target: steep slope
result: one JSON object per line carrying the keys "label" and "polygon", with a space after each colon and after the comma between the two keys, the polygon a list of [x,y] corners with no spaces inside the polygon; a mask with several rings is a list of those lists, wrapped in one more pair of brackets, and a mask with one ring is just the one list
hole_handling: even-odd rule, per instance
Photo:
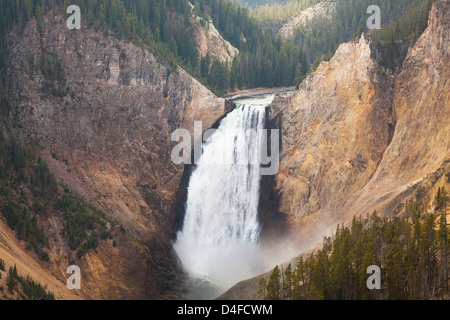
{"label": "steep slope", "polygon": [[[194,121],[203,121],[203,129],[208,128],[225,113],[225,103],[181,69],[171,70],[159,63],[149,51],[89,29],[70,31],[65,27],[65,20],[50,13],[42,21],[33,19],[21,29],[17,28],[9,35],[9,55],[4,83],[10,103],[15,109],[15,121],[22,126],[24,135],[29,134],[38,139],[45,149],[43,155],[57,177],[91,203],[99,207],[111,217],[121,222],[127,230],[123,245],[116,248],[101,247],[95,252],[90,252],[77,263],[85,272],[83,291],[90,298],[122,298],[157,297],[174,290],[176,277],[181,274],[169,240],[173,230],[173,217],[170,208],[181,178],[183,167],[174,165],[170,159],[171,149],[178,142],[171,142],[171,133],[178,128],[185,128],[192,132]],[[68,253],[64,251],[55,254],[55,272],[60,282],[68,265]]]}
{"label": "steep slope", "polygon": [[[321,242],[323,236],[331,235],[338,223],[349,223],[354,215],[364,215],[375,210],[379,213],[397,214],[403,212],[405,201],[421,201],[426,209],[432,208],[433,200],[438,188],[449,185],[450,133],[450,64],[449,55],[450,1],[441,1],[434,4],[430,13],[428,27],[413,47],[411,47],[399,73],[395,75],[378,64],[374,44],[363,35],[359,41],[341,45],[330,62],[323,62],[314,73],[307,77],[296,94],[289,97],[278,96],[271,107],[272,124],[279,124],[282,134],[282,149],[280,170],[276,177],[275,193],[279,200],[277,216],[285,216],[292,229],[290,240],[283,247],[298,246],[298,253],[306,252]],[[256,299],[259,277],[240,282],[223,295],[219,299]]]}
{"label": "steep slope", "polygon": [[359,190],[367,183],[375,171],[391,138],[394,122],[392,111],[390,107],[392,75],[388,71],[382,69],[371,57],[370,42],[363,36],[359,41],[341,45],[330,62],[323,62],[314,73],[303,82],[295,95],[288,100],[278,99],[272,109],[272,116],[280,118],[282,134],[282,149],[280,170],[276,177],[277,189],[280,195],[280,211],[288,215],[293,223],[302,225],[307,231],[313,225],[322,227],[322,222],[328,222],[330,213],[335,213],[350,195]]}
{"label": "steep slope", "polygon": [[289,99],[280,99],[274,104],[272,116],[280,120],[282,133],[282,157],[280,171],[276,178],[280,200],[279,211],[287,215],[302,237],[316,234],[316,240],[335,224],[349,219],[355,214],[363,214],[375,209],[381,210],[388,204],[387,200],[394,198],[412,183],[437,169],[450,156],[449,133],[449,65],[448,55],[449,1],[442,1],[435,4],[430,14],[429,26],[417,43],[410,50],[399,75],[395,77],[389,70],[380,66],[374,57],[370,42],[363,35],[358,42],[342,44],[330,62],[325,62],[302,83],[297,94]]}
{"label": "steep slope", "polygon": [[295,28],[304,27],[311,21],[315,19],[321,18],[330,20],[334,12],[337,4],[336,1],[329,0],[327,1],[321,2],[300,12],[299,14],[292,18],[287,22],[280,28],[279,33],[284,39],[286,39],[292,36]]}
{"label": "steep slope", "polygon": [[[55,280],[55,276],[38,264],[20,244],[16,239],[14,234],[9,229],[7,225],[0,219],[0,258],[5,261],[5,272],[11,267],[18,266],[18,272],[20,276],[27,277],[28,275],[39,282],[46,285],[48,290],[55,294],[55,299],[65,299],[76,300],[81,298],[71,291],[65,286],[65,282]],[[0,300],[4,297],[9,295],[6,291],[6,273],[3,273],[2,279],[0,279],[0,286],[3,286],[4,290],[3,294],[0,294]]]}
{"label": "steep slope", "polygon": [[408,53],[401,72],[395,80],[393,107],[396,124],[395,133],[391,143],[384,154],[383,159],[373,177],[367,185],[350,200],[349,204],[342,210],[349,210],[349,213],[364,212],[373,208],[383,208],[410,184],[413,184],[435,170],[446,160],[450,158],[450,33],[450,1],[442,1],[434,4],[430,15],[428,27],[412,49]]}

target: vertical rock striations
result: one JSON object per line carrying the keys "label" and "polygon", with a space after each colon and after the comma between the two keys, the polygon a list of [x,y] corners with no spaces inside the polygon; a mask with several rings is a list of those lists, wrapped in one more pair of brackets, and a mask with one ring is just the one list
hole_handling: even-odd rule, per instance
{"label": "vertical rock striations", "polygon": [[450,67],[449,54],[450,2],[442,1],[434,4],[430,13],[429,26],[409,52],[398,75],[381,66],[373,56],[370,41],[363,35],[359,41],[341,45],[330,62],[323,62],[316,71],[304,80],[295,96],[288,99],[280,99],[272,106],[272,118],[280,118],[282,133],[282,157],[280,171],[276,178],[280,212],[288,216],[291,224],[296,226],[302,236],[315,235],[314,240],[318,240],[338,223],[346,221],[356,214],[364,214],[375,209],[382,210],[410,184],[439,168],[444,160],[450,158]]}
{"label": "vertical rock striations", "polygon": [[281,122],[282,148],[280,171],[276,178],[277,185],[280,195],[280,211],[289,214],[291,222],[317,226],[328,220],[328,215],[338,212],[348,197],[363,187],[374,173],[391,138],[394,121],[390,102],[392,98],[392,76],[388,70],[383,70],[371,57],[370,42],[363,37],[358,41],[341,45],[330,62],[323,62],[316,71],[302,83],[297,94],[289,99],[286,106],[281,99],[272,109],[272,115],[279,117]]}

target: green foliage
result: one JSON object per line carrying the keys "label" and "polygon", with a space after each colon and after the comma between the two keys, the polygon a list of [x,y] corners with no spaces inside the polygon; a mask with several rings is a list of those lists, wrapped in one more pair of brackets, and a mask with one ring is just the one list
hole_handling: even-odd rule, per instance
{"label": "green foliage", "polygon": [[57,192],[58,184],[57,180],[53,173],[49,169],[47,163],[43,159],[39,157],[37,161],[37,165],[35,168],[35,175],[31,179],[31,184],[34,188],[34,193],[38,196],[40,195],[45,196],[49,196],[54,194]]}
{"label": "green foliage", "polygon": [[[296,30],[291,40],[283,41],[278,34],[278,29],[282,23],[304,9],[320,2],[321,0],[250,1],[250,4],[266,5],[253,10],[241,6],[237,1],[221,0],[196,0],[193,9],[187,0],[108,0],[102,1],[74,0],[71,4],[79,5],[87,26],[146,47],[154,53],[172,72],[179,64],[218,94],[237,88],[242,89],[246,88],[299,85],[306,75],[316,69],[314,62],[328,59],[324,55],[332,55],[340,44],[356,37],[364,30],[368,16],[366,10],[369,5],[379,5],[382,12],[383,30],[370,32],[375,38],[383,40],[379,51],[383,65],[394,67],[399,64],[407,49],[424,29],[432,0],[337,0],[337,8],[331,18],[315,18],[307,27]],[[241,52],[229,66],[209,58],[200,58],[193,35],[197,24],[193,18],[194,13],[206,27],[210,17],[222,36]],[[0,6],[0,41],[4,41],[4,34],[16,24],[21,25],[32,17],[41,15],[54,8],[60,12],[68,5],[67,1],[61,0],[50,1],[38,0],[31,5],[27,0],[5,1]],[[41,71],[45,76],[41,90],[45,95],[62,97],[70,93],[56,52],[47,52],[41,58]],[[0,48],[0,69],[6,59],[5,53],[6,45]]]}
{"label": "green foliage", "polygon": [[[46,163],[39,157],[36,162],[37,149],[38,149],[36,142],[32,141],[26,143],[18,140],[12,134],[9,141],[0,140],[0,183],[6,187],[2,189],[2,194],[5,198],[1,206],[1,211],[9,226],[15,233],[18,239],[28,242],[28,248],[33,248],[44,260],[48,258],[48,254],[44,250],[49,244],[48,238],[45,233],[43,228],[38,225],[37,217],[31,213],[28,203],[28,195],[21,186],[24,183],[34,190],[38,196],[49,196],[54,194],[57,189],[57,182],[55,177],[49,170]],[[41,205],[39,199],[35,199],[35,204],[41,213],[45,213],[45,206]],[[18,196],[17,200],[12,199],[13,189]]]}
{"label": "green foliage", "polygon": [[448,197],[447,198],[447,193],[445,189],[445,187],[439,187],[434,199],[435,211],[437,211],[443,208],[446,201]]}
{"label": "green foliage", "polygon": [[[448,275],[449,233],[446,221],[446,214],[441,214],[440,220],[435,213],[426,213],[420,219],[416,212],[417,205],[409,205],[404,216],[391,218],[379,217],[375,212],[365,218],[354,217],[350,227],[338,226],[333,237],[326,237],[321,249],[307,257],[300,258],[293,272],[289,265],[281,278],[278,266],[274,268],[265,288],[267,292],[266,299],[322,300],[388,299],[430,299],[448,296]],[[382,270],[382,290],[369,290],[366,285],[367,276],[366,271],[369,265],[379,265]],[[260,286],[259,292],[263,292]]]}
{"label": "green foliage", "polygon": [[265,300],[266,298],[266,292],[267,280],[263,277],[261,277],[258,282],[257,299],[261,300]]}
{"label": "green foliage", "polygon": [[210,68],[209,74],[208,74],[207,78],[210,85],[213,89],[216,94],[221,95],[222,95],[224,91],[228,88],[228,68],[226,64],[221,62],[218,60],[214,60]]}
{"label": "green foliage", "polygon": [[[261,22],[251,16],[248,8],[242,8],[237,2],[224,0],[201,0],[199,5],[208,8],[214,24],[222,35],[226,39],[234,46],[239,49],[240,53],[228,68],[223,81],[219,87],[227,83],[227,89],[281,86],[291,86],[294,80],[295,68],[299,62],[305,66],[303,72],[307,70],[307,63],[302,47],[293,43],[283,42],[279,36],[271,30],[263,30]],[[208,78],[208,83],[213,84],[217,87],[217,78]],[[224,68],[218,68],[220,73],[224,73]]]}
{"label": "green foliage", "polygon": [[291,300],[292,298],[292,279],[293,281],[292,267],[290,262],[284,271],[283,278],[283,298],[286,300]]}
{"label": "green foliage", "polygon": [[13,267],[15,268],[11,267],[9,269],[8,274],[7,285],[8,289],[12,294],[17,288],[18,280],[19,278],[16,265]]}
{"label": "green foliage", "polygon": [[280,283],[280,271],[277,265],[273,270],[271,274],[267,283],[267,294],[266,299],[269,300],[280,300],[281,298],[281,288],[282,290]]}
{"label": "green foliage", "polygon": [[245,5],[247,5],[251,7],[255,7],[273,4],[278,3],[284,3],[290,0],[237,0],[240,4]]}
{"label": "green foliage", "polygon": [[[380,5],[382,16],[382,29],[369,31],[371,35],[379,41],[378,55],[381,65],[391,68],[399,67],[406,54],[407,50],[416,40],[426,27],[429,11],[434,0],[391,0],[387,1],[375,0],[336,0],[336,9],[332,15],[331,19],[320,17],[312,20],[306,26],[295,29],[292,37],[280,46],[289,47],[301,48],[301,55],[290,54],[288,49],[288,55],[291,62],[291,70],[296,70],[292,83],[298,87],[305,77],[317,68],[317,62],[329,59],[340,44],[360,36],[362,32],[366,30],[366,23],[368,16],[366,12],[369,5]],[[251,16],[261,22],[262,27],[277,32],[281,25],[307,7],[316,4],[321,1],[295,0],[279,1],[275,4],[258,7],[252,11]],[[296,66],[298,62],[302,63],[302,72],[297,71]]]}
{"label": "green foliage", "polygon": [[[194,27],[189,19],[190,7],[187,0],[106,0],[102,1],[90,0],[74,0],[69,3],[65,0],[57,0],[53,1],[37,0],[30,4],[30,0],[18,0],[16,1],[3,1],[0,7],[0,42],[4,42],[6,33],[15,25],[22,25],[33,17],[39,18],[50,10],[54,10],[65,15],[66,8],[70,5],[78,5],[82,11],[83,25],[102,31],[106,34],[111,34],[121,39],[126,39],[148,48],[159,57],[161,61],[173,70],[178,63],[191,69],[198,67],[198,54],[191,31]],[[41,71],[45,78],[42,84],[41,91],[47,96],[51,95],[62,97],[71,91],[66,85],[64,74],[59,60],[55,52],[44,52],[40,60]],[[0,50],[0,70],[5,65],[6,57],[6,46],[1,45]],[[75,50],[80,58],[82,55],[77,46]]]}
{"label": "green foliage", "polygon": [[22,285],[22,289],[25,296],[27,300],[55,300],[54,295],[51,291],[47,292],[45,288],[40,284],[36,282],[28,275],[26,278],[20,277],[20,281]]}
{"label": "green foliage", "polygon": [[275,30],[281,27],[285,23],[294,17],[307,8],[317,4],[325,0],[295,0],[273,1],[267,1],[255,0],[249,3],[250,6],[254,6],[253,2],[257,2],[258,6],[252,10],[252,15],[262,22],[263,27],[267,28],[271,28]]}
{"label": "green foliage", "polygon": [[87,203],[79,196],[72,192],[65,193],[55,201],[54,208],[62,213],[65,221],[63,233],[68,239],[69,246],[71,250],[77,250],[77,258],[80,259],[85,253],[91,249],[95,249],[98,245],[99,237],[106,238],[109,232],[107,223],[115,224],[116,223],[106,217],[104,213]]}
{"label": "green foliage", "polygon": [[[406,55],[409,47],[415,43],[418,38],[423,32],[427,26],[429,12],[433,3],[438,0],[416,0],[407,2],[403,5],[398,3],[394,11],[406,12],[397,19],[390,20],[386,26],[379,30],[374,30],[369,34],[378,41],[378,49],[380,53],[380,62],[383,66],[394,69],[400,66]],[[402,8],[407,5],[406,9]]]}
{"label": "green foliage", "polygon": [[5,266],[5,261],[4,260],[0,258],[0,270],[5,271],[6,271]]}
{"label": "green foliage", "polygon": [[43,228],[38,226],[36,216],[32,216],[29,212],[27,208],[22,205],[19,205],[13,201],[10,200],[2,206],[1,211],[7,222],[10,228],[15,231],[19,239],[29,242],[34,249],[38,252],[42,251],[42,246],[48,246],[48,239],[44,232]]}
{"label": "green foliage", "polygon": [[[74,0],[70,4],[79,5],[82,11],[83,21],[88,26],[120,38],[126,39],[148,48],[172,71],[179,65],[198,78],[215,92],[221,94],[227,90],[235,88],[249,88],[259,86],[272,86],[293,85],[295,66],[300,62],[304,65],[304,73],[308,70],[301,46],[284,44],[278,36],[270,31],[263,31],[259,22],[249,14],[249,10],[232,1],[224,0],[197,0],[192,11],[188,0],[107,0],[99,2],[95,1]],[[198,27],[192,18],[193,11],[206,27],[210,15],[222,35],[241,51],[232,66],[216,61],[200,61],[193,30]],[[6,17],[0,21],[1,39],[16,24],[23,24],[32,17],[41,15],[54,8],[61,13],[67,4],[64,0],[46,1],[40,0],[34,1],[32,6],[27,6],[23,0],[4,2],[0,7],[0,17]],[[45,77],[40,91],[47,96],[62,97],[70,93],[58,58],[55,52],[45,52],[40,59],[41,72]],[[1,57],[6,60],[5,52],[2,48]],[[78,46],[75,50],[81,56]]]}
{"label": "green foliage", "polygon": [[[111,237],[111,228],[115,226],[116,222],[109,219],[100,211],[93,206],[87,203],[79,196],[71,191],[65,186],[60,190],[58,181],[44,160],[37,156],[38,145],[33,141],[27,143],[20,142],[11,135],[10,141],[4,141],[0,136],[0,184],[2,185],[0,197],[5,197],[0,208],[9,226],[19,239],[27,242],[27,248],[33,248],[43,261],[49,261],[50,257],[44,249],[49,246],[49,240],[43,229],[39,224],[36,214],[48,215],[48,211],[52,207],[56,214],[62,215],[64,222],[63,234],[67,236],[69,247],[76,252],[77,257],[81,258],[88,250],[97,248],[100,239]],[[24,191],[24,186],[33,193]],[[28,200],[29,195],[33,198]]]}
{"label": "green foliage", "polygon": [[8,274],[7,287],[11,294],[18,292],[21,297],[26,300],[54,300],[54,294],[49,291],[47,292],[45,288],[40,284],[34,281],[29,275],[25,278],[18,275],[17,268],[15,264],[14,268],[10,267]]}

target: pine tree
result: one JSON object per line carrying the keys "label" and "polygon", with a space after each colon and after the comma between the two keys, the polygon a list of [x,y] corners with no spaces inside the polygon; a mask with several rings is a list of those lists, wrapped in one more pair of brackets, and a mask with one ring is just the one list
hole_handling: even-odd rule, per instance
{"label": "pine tree", "polygon": [[266,298],[266,290],[267,282],[265,278],[263,277],[261,277],[258,282],[257,299],[261,300],[265,300]]}
{"label": "pine tree", "polygon": [[292,298],[292,282],[293,278],[292,269],[291,263],[289,263],[284,272],[283,291],[283,296],[284,300],[291,300]]}
{"label": "pine tree", "polygon": [[18,279],[17,268],[15,264],[13,269],[13,267],[11,267],[9,268],[7,284],[7,286],[11,294],[16,290],[17,286],[17,277]]}
{"label": "pine tree", "polygon": [[277,265],[273,270],[271,274],[267,283],[267,292],[266,299],[269,300],[280,300],[281,298],[280,277],[281,277],[279,268]]}
{"label": "pine tree", "polygon": [[294,272],[293,283],[293,299],[296,300],[306,300],[307,298],[307,289],[306,274],[306,270],[305,263],[303,257],[300,257],[300,258],[297,264]]}
{"label": "pine tree", "polygon": [[421,247],[421,253],[424,260],[424,298],[427,299],[433,296],[435,292],[436,287],[437,283],[437,268],[436,243],[436,233],[434,219],[435,221],[435,214],[429,214],[425,219],[423,223],[420,237]]}

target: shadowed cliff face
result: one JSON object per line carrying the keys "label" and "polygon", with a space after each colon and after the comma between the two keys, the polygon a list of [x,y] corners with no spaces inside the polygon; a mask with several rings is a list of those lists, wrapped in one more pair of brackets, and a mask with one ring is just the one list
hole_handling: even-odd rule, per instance
{"label": "shadowed cliff face", "polygon": [[318,241],[338,223],[346,221],[356,214],[364,214],[375,209],[381,211],[410,184],[439,168],[444,160],[450,157],[450,128],[449,115],[450,109],[449,86],[450,72],[449,53],[450,3],[444,1],[435,4],[430,14],[429,26],[422,36],[410,50],[399,74],[395,75],[378,64],[371,53],[371,43],[363,35],[359,41],[341,45],[330,62],[323,62],[314,74],[305,79],[295,96],[275,101],[272,110],[272,118],[280,118],[282,131],[282,157],[280,171],[276,178],[280,212],[288,216],[291,224],[298,230],[296,237]]}
{"label": "shadowed cliff face", "polygon": [[[171,133],[178,128],[187,128],[192,134],[195,121],[202,121],[205,130],[225,113],[225,103],[180,68],[171,72],[149,52],[136,46],[85,28],[78,31],[69,31],[61,17],[49,14],[41,21],[32,20],[20,30],[14,30],[9,37],[9,56],[5,79],[9,99],[16,108],[16,116],[26,132],[37,138],[45,148],[43,153],[52,171],[71,188],[125,226],[129,232],[126,248],[87,254],[81,261],[88,275],[84,288],[88,296],[95,298],[112,298],[155,297],[174,288],[163,282],[171,283],[177,276],[177,260],[171,248],[170,237],[173,230],[173,218],[170,208],[181,179],[184,166],[175,166],[170,159],[172,147],[179,142],[171,142]],[[61,253],[61,273],[65,272],[65,253]]]}

